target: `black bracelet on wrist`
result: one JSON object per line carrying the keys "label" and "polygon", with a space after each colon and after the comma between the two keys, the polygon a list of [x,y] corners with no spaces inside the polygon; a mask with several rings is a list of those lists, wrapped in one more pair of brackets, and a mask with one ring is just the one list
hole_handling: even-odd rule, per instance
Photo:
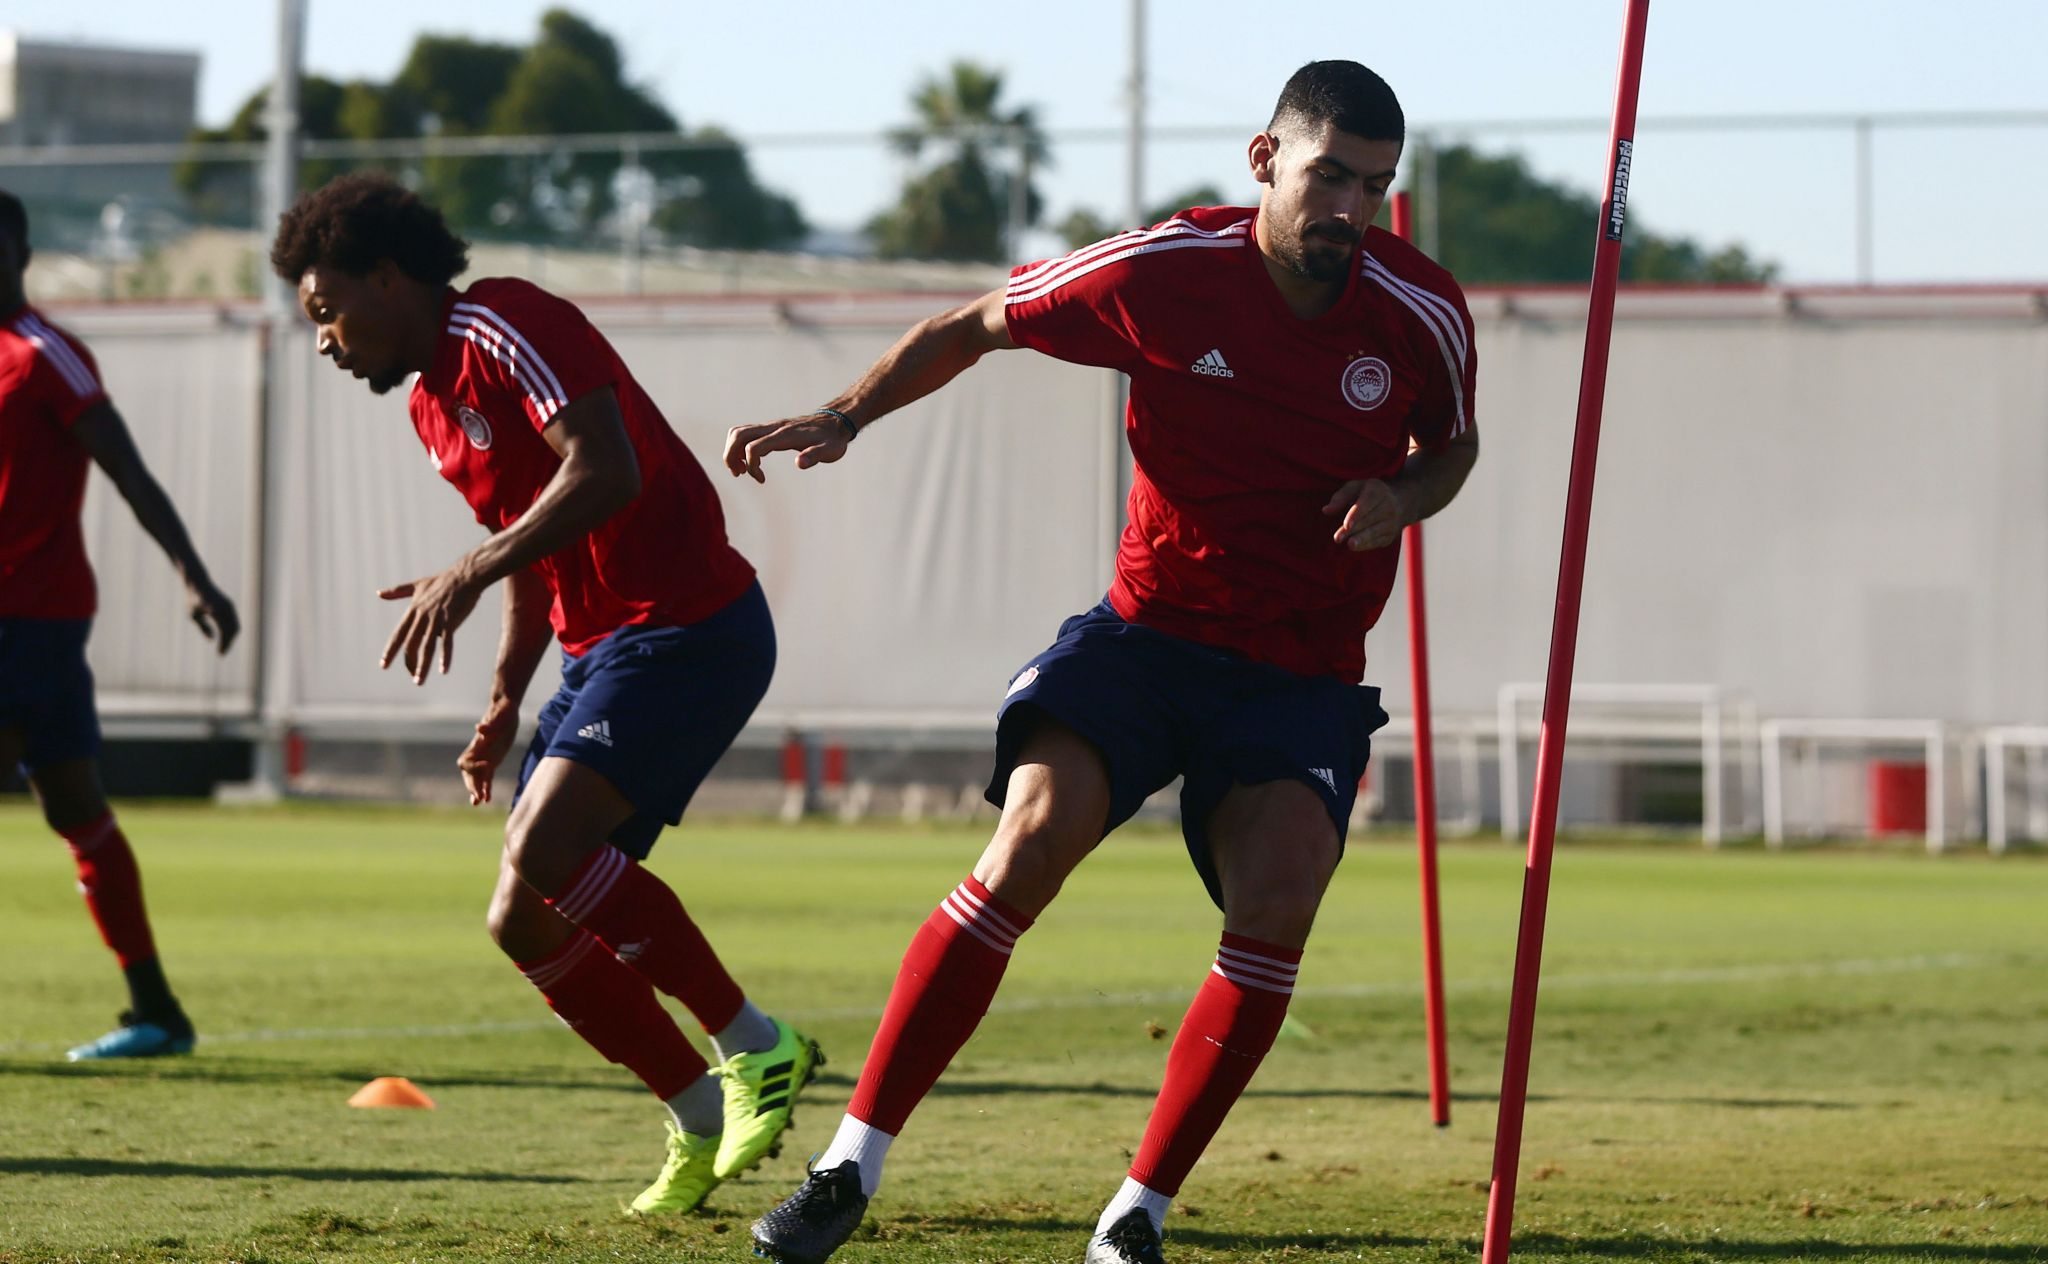
{"label": "black bracelet on wrist", "polygon": [[834,408],[819,405],[813,412],[835,418],[845,428],[849,442],[858,437],[861,427],[852,420],[848,415]]}

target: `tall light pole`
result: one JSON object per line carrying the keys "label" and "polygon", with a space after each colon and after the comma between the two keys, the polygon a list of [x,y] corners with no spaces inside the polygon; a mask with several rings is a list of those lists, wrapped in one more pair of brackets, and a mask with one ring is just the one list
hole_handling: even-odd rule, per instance
{"label": "tall light pole", "polygon": [[255,599],[250,606],[257,616],[250,641],[254,655],[254,708],[258,722],[251,789],[258,798],[278,797],[286,790],[285,728],[288,721],[279,655],[288,654],[290,623],[286,597],[282,475],[289,465],[283,458],[288,429],[285,389],[293,356],[303,350],[298,340],[284,336],[297,316],[297,286],[263,267],[277,224],[297,194],[300,133],[300,88],[305,0],[277,0],[276,68],[268,95],[266,114],[267,138],[257,228],[263,303],[266,316],[264,385],[255,464]]}
{"label": "tall light pole", "polygon": [[1145,0],[1129,0],[1129,62],[1127,83],[1126,188],[1126,227],[1143,227],[1144,207],[1143,172],[1145,148]]}

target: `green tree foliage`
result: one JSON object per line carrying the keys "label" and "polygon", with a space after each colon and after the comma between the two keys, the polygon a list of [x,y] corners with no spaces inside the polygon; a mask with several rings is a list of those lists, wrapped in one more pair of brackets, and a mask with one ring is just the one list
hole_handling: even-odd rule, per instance
{"label": "green tree foliage", "polygon": [[[990,261],[1005,259],[1013,224],[1012,197],[1020,156],[1028,167],[1049,166],[1048,149],[1031,107],[1006,108],[1001,101],[1002,73],[972,62],[958,60],[941,76],[928,77],[911,96],[915,122],[892,133],[892,143],[905,157],[918,161],[934,150],[938,159],[907,181],[896,206],[871,220],[866,229],[881,257]],[[1037,222],[1042,210],[1041,198],[1027,182],[1023,192],[1023,227]]]}
{"label": "green tree foliage", "polygon": [[[333,81],[309,75],[301,83],[301,122],[307,139],[523,136],[678,135],[679,121],[648,91],[627,81],[620,47],[607,33],[566,9],[545,12],[535,43],[524,47],[439,35],[421,35],[390,83]],[[640,157],[638,178],[624,172],[620,150],[502,155],[434,155],[394,172],[439,205],[453,226],[465,233],[531,240],[582,239],[619,216],[621,187],[637,187],[652,205],[643,208],[652,227],[681,243],[711,247],[768,248],[799,240],[808,230],[792,201],[758,186],[739,143],[715,129],[700,128],[690,136],[706,143],[701,149],[647,151]],[[252,222],[256,184],[248,165],[194,158],[181,165],[176,179],[199,217],[213,221]],[[195,131],[193,140],[262,141],[266,93],[258,91],[223,129]],[[350,164],[311,161],[302,165],[301,187],[317,187]]]}
{"label": "green tree foliage", "polygon": [[[1583,283],[1589,279],[1599,204],[1595,197],[1536,176],[1518,155],[1485,155],[1466,145],[1441,148],[1436,155],[1436,186],[1440,202],[1437,224],[1439,259],[1465,284]],[[1642,227],[1640,207],[1634,207],[1620,267],[1624,281],[1667,283],[1760,283],[1775,280],[1778,265],[1751,257],[1740,244],[1712,250],[1688,239],[1658,235]],[[1089,208],[1076,208],[1056,227],[1073,248],[1104,238],[1119,227]],[[1146,224],[1156,223],[1188,206],[1217,204],[1225,199],[1215,188],[1204,186],[1183,193],[1146,212]],[[1403,163],[1411,167],[1421,160],[1412,145]],[[1417,195],[1417,222],[1428,212]]]}
{"label": "green tree foliage", "polygon": [[[1599,199],[1536,176],[1519,155],[1483,155],[1467,145],[1439,149],[1436,159],[1439,203],[1437,224],[1440,261],[1465,284],[1510,283],[1580,283],[1589,280]],[[1640,282],[1768,282],[1776,277],[1777,265],[1752,258],[1737,244],[1713,252],[1687,239],[1660,236],[1640,226],[1640,207],[1633,207],[1621,260],[1621,279]],[[1416,212],[1419,223],[1429,212],[1418,194]]]}

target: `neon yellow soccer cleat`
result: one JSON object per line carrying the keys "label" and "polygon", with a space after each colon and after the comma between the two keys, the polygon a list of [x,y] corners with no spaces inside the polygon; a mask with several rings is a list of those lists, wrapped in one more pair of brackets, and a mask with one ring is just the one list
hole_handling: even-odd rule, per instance
{"label": "neon yellow soccer cleat", "polygon": [[714,1169],[717,1179],[727,1179],[758,1164],[764,1157],[778,1153],[781,1134],[789,1127],[795,1098],[826,1060],[815,1042],[776,1018],[777,1042],[769,1051],[734,1054],[718,1070],[724,1081],[724,1130]]}
{"label": "neon yellow soccer cleat", "polygon": [[630,1204],[629,1211],[638,1216],[688,1213],[699,1207],[720,1181],[714,1170],[714,1161],[720,1145],[719,1136],[699,1136],[682,1131],[671,1122],[665,1125],[668,1130],[668,1157],[657,1179]]}

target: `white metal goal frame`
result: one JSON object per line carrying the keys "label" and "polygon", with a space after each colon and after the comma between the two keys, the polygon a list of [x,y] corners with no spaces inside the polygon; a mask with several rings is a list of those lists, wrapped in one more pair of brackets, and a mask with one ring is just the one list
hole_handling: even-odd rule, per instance
{"label": "white metal goal frame", "polygon": [[[1728,734],[1733,730],[1743,762],[1754,760],[1759,729],[1755,702],[1744,694],[1717,685],[1674,683],[1639,684],[1575,683],[1571,689],[1571,731],[1584,737],[1647,736],[1664,740],[1689,735],[1690,730],[1644,732],[1643,713],[1697,712],[1699,757],[1702,769],[1702,839],[1717,847],[1726,837],[1725,800]],[[1541,702],[1545,686],[1538,682],[1509,682],[1498,687],[1496,724],[1503,837],[1518,838],[1525,820],[1521,798],[1520,747],[1525,738],[1523,720],[1524,704]],[[1638,722],[1630,726],[1577,713],[1582,704],[1634,714]]]}
{"label": "white metal goal frame", "polygon": [[1770,848],[1784,848],[1786,839],[1784,767],[1787,741],[1801,741],[1816,749],[1827,744],[1869,747],[1918,745],[1923,749],[1927,772],[1925,840],[1928,852],[1938,854],[1947,848],[1948,725],[1939,720],[1774,719],[1763,723],[1761,730],[1765,839]]}
{"label": "white metal goal frame", "polygon": [[1985,763],[1985,821],[1987,845],[1992,854],[2004,854],[2010,846],[2010,828],[2007,807],[2006,777],[2008,752],[2014,748],[2048,753],[2048,726],[2009,725],[1988,727],[1981,735],[1983,756]]}

